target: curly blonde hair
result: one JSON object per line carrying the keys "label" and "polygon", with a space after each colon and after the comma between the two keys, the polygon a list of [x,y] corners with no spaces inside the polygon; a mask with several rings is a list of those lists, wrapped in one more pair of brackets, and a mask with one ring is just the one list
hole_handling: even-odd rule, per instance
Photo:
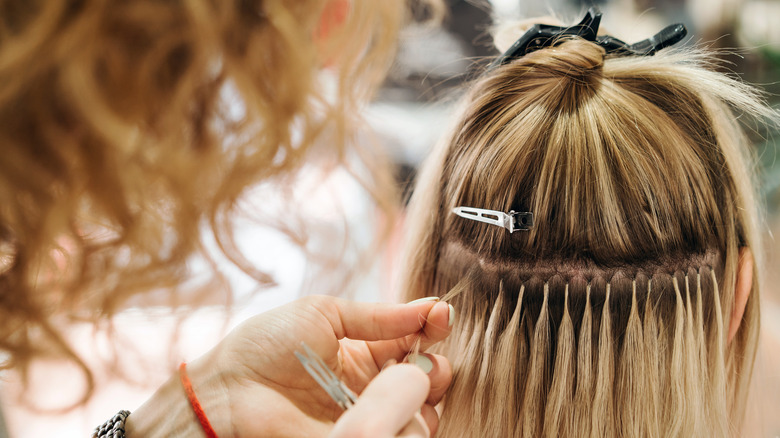
{"label": "curly blonde hair", "polygon": [[[400,26],[414,14],[440,15],[442,5],[438,0],[406,1],[261,0],[189,1],[136,0],[119,2],[94,0],[44,1],[0,1],[0,231],[0,347],[6,357],[1,366],[25,371],[31,360],[45,354],[69,357],[89,372],[58,330],[55,321],[109,319],[131,296],[154,289],[176,288],[187,275],[185,260],[203,250],[201,232],[205,225],[231,260],[243,263],[232,242],[229,216],[247,186],[287,176],[300,167],[311,146],[326,133],[332,156],[343,157],[355,125],[355,109],[375,92],[391,63]],[[329,67],[335,79],[335,93],[322,86],[318,72]],[[264,272],[245,266],[261,282],[272,281]]]}

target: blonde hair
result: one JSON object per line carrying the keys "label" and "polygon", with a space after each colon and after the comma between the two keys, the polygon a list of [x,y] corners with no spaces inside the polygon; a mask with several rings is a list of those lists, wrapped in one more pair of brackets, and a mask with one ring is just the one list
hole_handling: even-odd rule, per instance
{"label": "blonde hair", "polygon": [[[711,69],[708,55],[688,50],[666,51],[651,57],[608,57],[599,46],[578,38],[527,55],[478,78],[463,100],[462,109],[450,134],[439,144],[423,168],[408,212],[409,232],[403,284],[407,299],[435,295],[451,302],[457,311],[457,326],[439,350],[452,360],[455,378],[444,402],[439,436],[728,436],[739,434],[756,346],[759,322],[759,259],[753,273],[753,285],[739,332],[727,346],[727,325],[731,314],[740,247],[757,251],[757,207],[752,183],[748,145],[733,113],[775,118],[754,89]],[[508,233],[506,229],[465,219],[450,213],[457,206],[534,212],[535,227],[527,232]]]}
{"label": "blonde hair", "polygon": [[[259,182],[284,182],[307,158],[312,145],[328,141],[328,154],[341,161],[350,145],[358,107],[376,90],[392,60],[399,28],[412,15],[440,16],[442,6],[439,0],[405,1],[258,0],[192,1],[22,1],[2,2],[0,19],[0,199],[0,344],[4,368],[16,368],[24,373],[31,360],[44,355],[68,358],[85,367],[58,330],[59,322],[95,321],[111,317],[137,293],[168,289],[177,297],[177,287],[187,275],[186,260],[195,253],[204,254],[201,231],[211,231],[222,251],[262,283],[271,283],[272,277],[246,263],[233,243],[230,218],[244,189]],[[333,89],[322,85],[319,74],[327,66],[335,79]],[[370,187],[386,210],[392,201],[387,193]],[[332,26],[319,27],[323,14],[332,14]],[[367,163],[381,175],[378,163]],[[203,293],[214,293],[214,287],[205,287]]]}

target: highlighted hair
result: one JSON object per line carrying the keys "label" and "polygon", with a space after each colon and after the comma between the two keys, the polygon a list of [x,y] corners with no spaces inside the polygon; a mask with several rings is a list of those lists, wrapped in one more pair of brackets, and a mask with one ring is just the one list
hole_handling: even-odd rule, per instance
{"label": "highlighted hair", "polygon": [[[724,335],[715,267],[718,258],[714,253],[696,258],[699,266],[645,265],[641,269],[605,271],[583,265],[543,278],[533,272],[538,266],[489,267],[481,266],[471,268],[443,298],[458,308],[461,326],[452,334],[444,350],[458,367],[446,404],[441,428],[443,436],[471,435],[486,434],[493,436],[727,436],[729,429],[724,404],[710,401],[725,400],[727,385],[723,352]],[[472,426],[462,424],[460,418],[474,418]]]}
{"label": "highlighted hair", "polygon": [[[726,436],[740,431],[758,334],[758,260],[753,275],[753,286],[739,333],[726,347],[724,325],[731,313],[740,247],[756,250],[757,210],[751,177],[749,147],[734,114],[775,118],[754,89],[711,69],[706,53],[668,50],[651,57],[606,58],[601,47],[573,38],[553,48],[542,49],[485,74],[469,89],[450,135],[439,144],[422,171],[410,205],[408,246],[403,286],[408,299],[435,294],[451,300],[458,312],[458,326],[439,349],[453,361],[455,379],[445,401],[439,436]],[[509,233],[498,227],[459,218],[449,212],[458,205],[505,211],[533,211],[536,227],[528,232]]]}

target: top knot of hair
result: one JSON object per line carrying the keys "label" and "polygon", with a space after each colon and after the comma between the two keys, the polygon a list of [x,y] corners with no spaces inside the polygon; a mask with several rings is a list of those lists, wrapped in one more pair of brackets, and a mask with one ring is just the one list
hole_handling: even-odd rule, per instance
{"label": "top knot of hair", "polygon": [[535,51],[524,56],[519,62],[527,67],[531,67],[539,73],[543,74],[547,73],[552,77],[567,77],[581,79],[601,75],[606,53],[603,48],[591,42],[578,38],[571,38],[559,43],[554,44],[550,47]]}

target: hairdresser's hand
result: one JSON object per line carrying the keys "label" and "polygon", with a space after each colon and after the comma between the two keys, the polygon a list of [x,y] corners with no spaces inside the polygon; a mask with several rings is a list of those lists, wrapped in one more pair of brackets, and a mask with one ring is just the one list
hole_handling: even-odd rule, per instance
{"label": "hairdresser's hand", "polygon": [[[209,419],[220,437],[237,436],[362,436],[383,437],[432,435],[437,428],[438,418],[433,407],[442,397],[451,380],[449,363],[443,357],[427,354],[430,370],[426,376],[420,368],[409,365],[389,366],[367,387],[386,363],[401,362],[419,338],[422,350],[449,335],[449,306],[445,303],[430,301],[396,305],[359,303],[328,297],[309,297],[251,318],[237,328],[214,349],[187,367],[194,389]],[[173,378],[128,419],[127,436],[153,436],[162,430],[161,436],[170,436],[173,419],[179,419],[182,436],[201,431],[177,378]],[[345,414],[304,369],[293,353],[300,348],[301,341],[305,341],[347,385],[360,396],[356,405]]]}
{"label": "hairdresser's hand", "polygon": [[385,368],[363,391],[355,405],[340,417],[331,433],[329,438],[364,437],[404,437],[427,438],[435,434],[438,424],[438,416],[432,405],[423,402],[431,397],[429,380],[417,366],[408,363]]}

